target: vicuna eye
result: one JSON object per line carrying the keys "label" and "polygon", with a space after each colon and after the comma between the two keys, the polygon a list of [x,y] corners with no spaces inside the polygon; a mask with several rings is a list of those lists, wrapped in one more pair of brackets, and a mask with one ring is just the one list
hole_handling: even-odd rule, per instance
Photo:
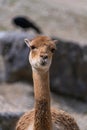
{"label": "vicuna eye", "polygon": [[29,47],[33,50],[37,48],[34,46]]}
{"label": "vicuna eye", "polygon": [[52,48],[51,51],[53,54],[55,52],[55,48]]}

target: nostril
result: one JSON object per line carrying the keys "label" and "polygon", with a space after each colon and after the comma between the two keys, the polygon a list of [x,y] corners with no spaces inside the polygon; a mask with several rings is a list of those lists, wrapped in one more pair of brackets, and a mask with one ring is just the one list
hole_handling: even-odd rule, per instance
{"label": "nostril", "polygon": [[44,59],[47,59],[48,58],[47,54],[45,57],[44,55]]}
{"label": "nostril", "polygon": [[41,55],[41,58],[46,59],[48,58],[48,55]]}

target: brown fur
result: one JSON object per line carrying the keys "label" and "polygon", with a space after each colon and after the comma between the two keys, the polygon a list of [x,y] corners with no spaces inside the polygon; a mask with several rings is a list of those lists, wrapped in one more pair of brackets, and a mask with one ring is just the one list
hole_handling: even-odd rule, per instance
{"label": "brown fur", "polygon": [[53,48],[55,46],[54,43],[49,37],[45,36],[39,36],[35,38],[31,41],[32,45],[36,45],[36,47],[39,47],[43,45],[50,45],[51,44],[50,48],[53,44]]}
{"label": "brown fur", "polygon": [[[79,130],[79,128],[74,119],[75,118],[73,118],[67,113],[61,110],[59,110],[51,109],[51,111],[52,119],[53,125],[54,123],[57,128],[57,130]],[[33,110],[31,111],[29,111],[22,116],[19,121],[16,127],[16,130],[27,130],[28,126],[33,122],[34,118],[34,112],[36,111]]]}
{"label": "brown fur", "polygon": [[[50,95],[49,78],[49,69],[52,58],[53,53],[52,53],[51,49],[56,49],[56,45],[55,45],[54,41],[52,41],[49,37],[43,36],[39,36],[30,42],[27,40],[25,41],[27,44],[31,49],[29,57],[30,62],[32,67],[33,73],[34,90],[35,98],[35,109],[24,114],[20,119],[17,124],[16,129],[17,130],[79,130],[79,128],[75,121],[70,115],[65,112],[60,110],[50,109]],[[44,56],[47,55],[46,64],[46,66],[41,65],[43,58],[42,56]],[[33,49],[30,47],[32,46],[36,47]]]}
{"label": "brown fur", "polygon": [[35,130],[43,130],[43,129],[47,130],[51,130],[52,126],[52,122],[50,108],[50,98],[49,87],[49,83],[48,81],[49,77],[47,73],[43,73],[39,75],[36,71],[36,74],[34,71],[33,75],[34,85],[35,101],[35,109],[34,122],[34,126]]}
{"label": "brown fur", "polygon": [[[51,114],[49,108],[48,103],[46,99],[44,99],[36,101],[36,104],[38,105],[36,105],[34,118],[36,119],[34,124],[35,130],[43,130],[43,129],[47,130],[51,129],[50,126],[51,123],[50,122]],[[39,111],[38,112],[38,110],[39,110]],[[51,127],[52,127],[52,126],[51,125]]]}

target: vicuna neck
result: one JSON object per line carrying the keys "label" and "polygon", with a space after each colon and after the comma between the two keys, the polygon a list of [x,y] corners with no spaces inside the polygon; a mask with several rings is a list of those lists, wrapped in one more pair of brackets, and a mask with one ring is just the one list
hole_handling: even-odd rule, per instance
{"label": "vicuna neck", "polygon": [[50,104],[50,95],[49,80],[49,74],[48,70],[47,72],[42,72],[42,73],[37,71],[33,71],[33,76],[34,86],[35,102],[35,110],[34,125],[34,130],[52,130],[52,123],[51,119]]}

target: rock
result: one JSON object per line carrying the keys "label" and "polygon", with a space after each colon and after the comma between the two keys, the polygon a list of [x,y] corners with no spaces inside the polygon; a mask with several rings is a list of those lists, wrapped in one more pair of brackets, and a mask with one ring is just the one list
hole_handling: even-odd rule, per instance
{"label": "rock", "polygon": [[78,68],[78,75],[79,79],[80,79],[87,84],[87,46],[84,46],[82,49],[83,53],[82,51],[82,55]]}
{"label": "rock", "polygon": [[0,130],[15,130],[15,127],[18,120],[21,115],[25,112],[32,108],[33,108],[33,102],[34,104],[33,97],[33,87],[30,85],[26,83],[22,83],[18,82],[20,83],[8,84],[6,83],[0,84]]}
{"label": "rock", "polygon": [[87,101],[87,95],[86,97],[87,93],[87,46],[84,46],[82,49],[82,55],[79,62],[77,69],[78,76],[78,80],[77,81],[79,89],[81,92],[80,91],[81,96],[86,98]]}
{"label": "rock", "polygon": [[26,33],[22,33],[13,32],[9,33],[8,33],[0,39],[0,46],[1,50],[0,52],[4,59],[5,67],[5,81],[10,82],[16,81],[19,80],[27,80],[27,81],[31,79],[31,67],[29,66],[28,57],[29,49],[24,42],[24,38],[28,38],[31,39],[35,36]]}
{"label": "rock", "polygon": [[15,130],[15,127],[18,120],[21,114],[7,113],[3,113],[5,114],[0,113],[0,130]]}
{"label": "rock", "polygon": [[[58,38],[57,50],[53,59],[50,76],[51,78],[51,89],[52,91],[57,93],[57,94],[61,93],[59,94],[67,95],[82,99],[87,100],[87,94],[86,96],[87,90],[87,67],[87,47],[82,47],[77,44],[79,43],[75,43],[66,41],[59,39]],[[0,45],[2,49],[1,53],[3,56],[5,65],[6,81],[9,82],[13,82],[19,80],[23,81],[25,80],[31,83],[32,82],[32,78],[31,69],[30,65],[28,61],[28,57],[29,49],[24,42],[24,38],[27,37],[30,39],[32,39],[32,38],[29,34],[23,33],[20,34],[14,33],[9,34],[0,39]]]}
{"label": "rock", "polygon": [[87,88],[84,82],[82,84],[81,79],[79,80],[78,68],[82,57],[82,53],[83,53],[82,49],[78,44],[71,42],[66,42],[59,40],[57,47],[58,49],[56,52],[52,65],[51,72],[51,90],[57,93],[64,94],[62,95],[67,95],[79,98],[86,99],[87,97],[85,93],[85,90],[87,94]]}

